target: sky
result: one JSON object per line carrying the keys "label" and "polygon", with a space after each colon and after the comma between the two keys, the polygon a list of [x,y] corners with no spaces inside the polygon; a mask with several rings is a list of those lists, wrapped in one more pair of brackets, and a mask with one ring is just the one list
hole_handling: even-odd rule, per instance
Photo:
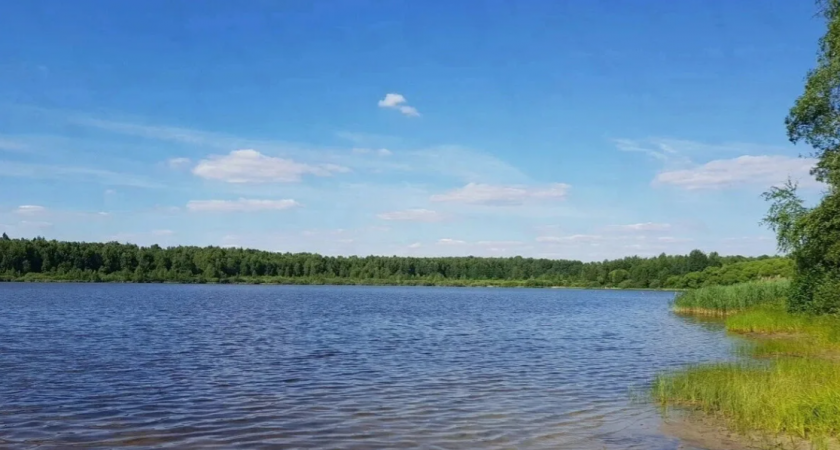
{"label": "sky", "polygon": [[767,208],[760,193],[792,177],[809,203],[818,200],[823,188],[809,176],[810,149],[787,142],[783,119],[803,87],[804,76],[816,61],[817,41],[824,29],[812,1],[765,0],[760,9],[750,2],[695,0],[535,1],[465,0],[196,1],[188,0],[34,0],[0,2],[0,230],[13,237],[171,245],[215,245],[335,255],[514,256],[590,260],[699,250],[748,255],[775,254],[774,236],[759,224]]}

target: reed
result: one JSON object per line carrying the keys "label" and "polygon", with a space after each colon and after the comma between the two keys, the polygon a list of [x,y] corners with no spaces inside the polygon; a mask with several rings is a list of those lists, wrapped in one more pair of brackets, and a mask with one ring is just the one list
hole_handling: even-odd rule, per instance
{"label": "reed", "polygon": [[675,312],[687,314],[725,316],[754,307],[771,305],[776,306],[782,306],[790,285],[789,280],[781,279],[773,280],[748,282],[729,286],[709,286],[683,292],[676,296],[672,305]]}

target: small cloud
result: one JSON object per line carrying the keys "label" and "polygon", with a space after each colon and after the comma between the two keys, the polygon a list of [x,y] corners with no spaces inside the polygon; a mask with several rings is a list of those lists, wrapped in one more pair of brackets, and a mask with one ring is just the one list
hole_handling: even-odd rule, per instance
{"label": "small cloud", "polygon": [[107,217],[111,215],[110,213],[102,211],[101,211],[96,214],[103,217]]}
{"label": "small cloud", "polygon": [[251,212],[273,210],[284,210],[300,206],[300,203],[292,199],[274,200],[262,200],[241,198],[235,201],[227,200],[193,200],[188,202],[186,206],[187,210],[191,212]]}
{"label": "small cloud", "polygon": [[385,108],[392,108],[406,102],[406,100],[404,96],[400,94],[396,93],[387,93],[384,99],[383,99],[378,102],[378,106]]}
{"label": "small cloud", "polygon": [[117,191],[113,189],[106,189],[104,192],[105,195],[107,196],[111,196],[116,195]]}
{"label": "small cloud", "polygon": [[191,160],[189,158],[181,157],[175,157],[177,158],[172,158],[167,161],[168,166],[173,169],[181,169],[187,167],[191,164]]}
{"label": "small cloud", "polygon": [[453,202],[473,204],[496,205],[519,205],[529,201],[562,200],[566,198],[570,186],[562,183],[557,183],[542,187],[513,186],[470,183],[462,188],[456,189],[444,194],[433,195],[430,201],[441,202]]}
{"label": "small cloud", "polygon": [[400,106],[398,109],[401,113],[407,116],[414,117],[419,117],[420,115],[418,111],[415,107],[409,106]]}
{"label": "small cloud", "polygon": [[660,242],[667,243],[683,243],[692,242],[693,240],[694,239],[686,238],[680,238],[668,236],[663,236],[656,239]]}
{"label": "small cloud", "polygon": [[19,226],[24,229],[43,229],[52,228],[53,224],[49,222],[41,221],[20,221]]}
{"label": "small cloud", "polygon": [[536,238],[536,242],[551,243],[576,242],[596,242],[604,240],[603,236],[598,235],[576,234],[578,235],[562,236],[541,236]]}
{"label": "small cloud", "polygon": [[796,158],[784,156],[772,156],[768,155],[756,156],[746,155],[731,159],[719,159],[688,169],[665,171],[658,174],[652,184],[657,185],[669,185],[688,190],[721,189],[747,185],[758,185],[762,186],[777,185],[785,182],[789,177],[800,181],[802,186],[814,187],[818,184],[809,173],[816,163],[814,158]]}
{"label": "small cloud", "polygon": [[365,155],[370,154],[375,154],[383,157],[392,155],[391,151],[385,148],[381,148],[377,150],[366,148],[353,148],[352,151],[355,154]]}
{"label": "small cloud", "polygon": [[161,229],[163,230],[154,230],[150,233],[155,236],[170,236],[175,234],[175,232],[171,230],[165,229]]}
{"label": "small cloud", "polygon": [[452,239],[448,238],[438,239],[437,244],[442,245],[462,245],[466,244],[466,242],[462,240]]}
{"label": "small cloud", "polygon": [[417,242],[410,244],[408,247],[412,249],[416,249],[421,247],[422,245],[420,242]]}
{"label": "small cloud", "polygon": [[410,209],[406,210],[389,212],[378,214],[377,217],[383,220],[396,221],[425,222],[436,222],[442,220],[443,216],[436,211],[424,209]]}
{"label": "small cloud", "polygon": [[482,246],[499,247],[503,247],[518,246],[524,243],[520,241],[515,241],[480,241],[476,242],[477,245]]}
{"label": "small cloud", "polygon": [[639,141],[631,139],[614,139],[613,142],[619,150],[627,152],[636,152],[645,154],[655,159],[663,161],[668,161],[679,157],[676,149],[669,142],[653,139]]}
{"label": "small cloud", "polygon": [[325,177],[337,173],[350,172],[347,168],[333,164],[313,165],[297,162],[287,159],[266,156],[255,150],[244,149],[234,151],[227,155],[215,155],[203,160],[192,170],[193,174],[202,178],[224,181],[230,183],[260,183],[283,182],[299,182],[304,174]]}
{"label": "small cloud", "polygon": [[415,117],[421,116],[415,107],[413,107],[406,104],[406,100],[403,95],[396,93],[387,93],[384,99],[383,99],[378,102],[378,106],[382,108],[387,108],[396,109],[406,116]]}
{"label": "small cloud", "polygon": [[14,211],[18,214],[23,215],[33,215],[40,214],[46,212],[46,208],[42,206],[34,205],[21,205]]}
{"label": "small cloud", "polygon": [[646,232],[667,231],[671,229],[671,225],[667,223],[658,223],[649,222],[645,223],[640,223],[614,226],[609,228],[617,230],[632,232]]}

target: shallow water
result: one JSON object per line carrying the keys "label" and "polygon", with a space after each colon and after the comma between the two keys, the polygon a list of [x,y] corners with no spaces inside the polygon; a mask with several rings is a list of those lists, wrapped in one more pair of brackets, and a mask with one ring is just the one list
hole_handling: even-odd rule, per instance
{"label": "shallow water", "polygon": [[246,449],[267,448],[390,449],[694,449],[674,437],[662,434],[659,414],[651,404],[633,399],[633,389],[644,389],[657,371],[689,363],[727,358],[731,345],[717,324],[697,325],[668,313],[670,292],[439,288],[20,284],[0,284],[0,448],[111,448]]}

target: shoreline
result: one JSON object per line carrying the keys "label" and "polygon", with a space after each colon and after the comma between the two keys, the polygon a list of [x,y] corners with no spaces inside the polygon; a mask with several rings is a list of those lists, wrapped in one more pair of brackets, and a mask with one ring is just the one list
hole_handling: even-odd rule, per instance
{"label": "shoreline", "polygon": [[421,282],[393,282],[382,280],[374,280],[370,282],[334,282],[337,280],[329,280],[309,282],[296,280],[288,282],[268,281],[236,281],[232,280],[216,281],[123,281],[113,280],[100,280],[96,281],[82,280],[40,279],[0,279],[0,285],[6,283],[13,284],[49,284],[56,283],[79,284],[130,284],[143,285],[148,284],[171,285],[243,285],[257,286],[261,285],[270,286],[331,286],[335,287],[350,286],[377,287],[442,287],[465,288],[498,288],[521,289],[551,289],[584,290],[640,291],[673,292],[680,292],[686,290],[675,288],[628,288],[549,285],[528,285],[526,280],[517,285],[501,283],[463,283],[455,282],[449,283]]}
{"label": "shoreline", "polygon": [[793,448],[840,448],[840,412],[833,401],[840,391],[840,318],[788,312],[784,290],[778,292],[768,287],[772,282],[765,282],[764,288],[758,284],[737,286],[721,291],[695,291],[694,295],[677,302],[671,309],[674,315],[711,319],[723,323],[726,334],[744,339],[743,344],[733,348],[735,359],[731,361],[700,363],[659,372],[651,388],[651,399],[667,412],[673,410],[685,413],[704,422],[715,419],[715,425],[724,427],[731,438],[737,441],[748,442],[758,437],[774,444],[780,439],[796,444]]}

